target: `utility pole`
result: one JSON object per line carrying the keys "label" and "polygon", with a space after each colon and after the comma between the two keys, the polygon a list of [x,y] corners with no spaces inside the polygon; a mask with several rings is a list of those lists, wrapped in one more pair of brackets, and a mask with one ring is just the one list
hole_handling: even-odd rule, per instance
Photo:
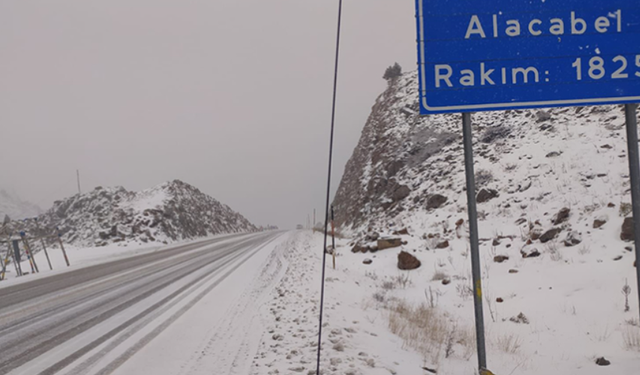
{"label": "utility pole", "polygon": [[78,194],[81,195],[81,191],[80,178],[79,169],[77,169],[77,182],[78,190]]}

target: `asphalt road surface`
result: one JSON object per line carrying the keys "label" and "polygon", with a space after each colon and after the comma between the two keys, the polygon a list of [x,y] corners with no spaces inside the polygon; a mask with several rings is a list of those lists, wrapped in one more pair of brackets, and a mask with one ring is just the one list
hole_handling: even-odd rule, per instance
{"label": "asphalt road surface", "polygon": [[[0,289],[0,374],[107,374],[111,372],[195,304],[205,294],[259,250],[279,236],[277,231],[256,234],[228,236],[180,246],[97,265],[21,284]],[[139,331],[145,333],[143,338],[123,349],[123,343]],[[113,357],[106,366],[100,364]]]}

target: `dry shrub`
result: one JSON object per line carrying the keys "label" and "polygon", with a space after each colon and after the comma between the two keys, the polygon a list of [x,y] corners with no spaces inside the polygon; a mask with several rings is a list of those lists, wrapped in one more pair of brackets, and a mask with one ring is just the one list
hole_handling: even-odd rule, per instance
{"label": "dry shrub", "polygon": [[619,214],[621,217],[625,217],[630,213],[632,212],[632,205],[633,204],[624,202],[620,204],[619,209]]}
{"label": "dry shrub", "polygon": [[498,337],[496,341],[497,347],[502,351],[506,353],[512,354],[516,354],[519,350],[522,344],[521,339],[517,336],[513,334],[509,334],[507,335],[503,335]]}
{"label": "dry shrub", "polygon": [[454,342],[464,348],[460,354],[464,358],[471,358],[473,350],[473,341],[469,339],[469,333],[463,329],[457,329],[455,325],[436,308],[432,308],[425,304],[414,306],[410,305],[403,301],[399,301],[393,305],[389,307],[389,328],[393,333],[402,338],[405,346],[413,348],[434,363],[438,363],[446,349],[450,356],[455,348],[446,348],[447,342]]}
{"label": "dry shrub", "polygon": [[404,274],[398,274],[395,279],[395,283],[404,289],[409,285],[411,285],[409,272],[407,272],[403,275]]}
{"label": "dry shrub", "polygon": [[626,325],[623,329],[622,334],[625,348],[628,350],[640,351],[640,328],[630,325]]}
{"label": "dry shrub", "polygon": [[382,289],[387,290],[391,290],[395,289],[396,285],[395,282],[391,281],[384,281],[382,284]]}
{"label": "dry shrub", "polygon": [[456,285],[456,289],[458,296],[464,300],[466,300],[469,298],[473,297],[474,293],[474,292],[473,288],[465,283],[459,283]]}
{"label": "dry shrub", "polygon": [[564,260],[563,255],[559,249],[556,242],[549,242],[546,246],[546,250],[550,255],[550,259],[555,262],[558,262]]}

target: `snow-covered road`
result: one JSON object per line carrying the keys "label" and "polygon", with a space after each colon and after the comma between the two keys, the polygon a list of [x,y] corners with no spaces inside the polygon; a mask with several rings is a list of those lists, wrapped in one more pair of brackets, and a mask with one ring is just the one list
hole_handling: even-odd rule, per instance
{"label": "snow-covered road", "polygon": [[[106,263],[0,288],[0,374],[78,374],[139,373],[150,371],[154,373],[198,373],[207,366],[207,356],[199,357],[197,353],[217,352],[216,366],[250,366],[253,353],[249,348],[258,346],[260,335],[252,335],[252,320],[260,315],[251,311],[281,274],[281,267],[273,249],[289,235],[271,232],[218,238],[195,244],[181,246]],[[228,370],[214,373],[233,373]],[[239,318],[244,324],[236,324]]]}

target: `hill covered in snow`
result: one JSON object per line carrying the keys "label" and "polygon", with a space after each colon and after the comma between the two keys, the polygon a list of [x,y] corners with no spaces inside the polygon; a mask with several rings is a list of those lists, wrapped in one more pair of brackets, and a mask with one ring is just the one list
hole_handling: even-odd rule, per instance
{"label": "hill covered in snow", "polygon": [[34,204],[23,200],[15,194],[0,188],[0,220],[4,219],[5,215],[8,215],[11,219],[18,220],[26,218],[36,217],[43,212],[41,208]]}
{"label": "hill covered in snow", "polygon": [[[499,231],[515,230],[518,234],[525,223],[515,223],[522,217],[538,226],[537,230],[548,229],[554,225],[552,216],[565,207],[571,210],[564,233],[571,227],[589,236],[584,226],[590,227],[597,218],[607,217],[608,227],[620,229],[624,218],[630,215],[629,175],[623,112],[620,106],[600,106],[477,113],[473,115],[474,149],[477,193],[481,192],[479,209],[482,222],[499,223]],[[419,117],[418,112],[418,92],[416,72],[404,75],[388,88],[377,100],[357,146],[347,165],[334,201],[337,221],[343,228],[362,233],[370,228],[381,230],[409,227],[416,232],[428,232],[433,222],[447,222],[450,228],[455,228],[455,222],[466,214],[465,178],[460,114],[453,114]]]}
{"label": "hill covered in snow", "polygon": [[103,246],[111,243],[124,242],[169,242],[199,238],[222,233],[246,232],[255,230],[254,226],[243,216],[192,186],[179,180],[174,180],[140,192],[130,192],[122,187],[108,188],[97,187],[93,191],[54,202],[54,206],[40,217],[41,226],[53,228],[58,227],[63,234],[65,241],[78,246]]}
{"label": "hill covered in snow", "polygon": [[[599,374],[606,370],[599,366],[609,361],[611,374],[633,374],[640,360],[640,331],[634,248],[632,240],[630,187],[624,114],[620,105],[474,113],[472,118],[484,307],[489,366],[495,374]],[[333,203],[336,219],[344,234],[353,237],[340,264],[361,275],[374,294],[362,298],[373,305],[407,347],[420,353],[429,368],[437,368],[439,374],[473,373],[475,365],[473,331],[473,295],[467,219],[467,206],[461,114],[419,116],[417,74],[411,71],[394,81],[376,101],[358,144],[348,162]],[[418,313],[439,317],[437,326],[427,326],[424,337],[406,334],[423,327],[414,320]],[[400,250],[411,254],[421,261],[417,270],[401,271],[398,266]]]}

